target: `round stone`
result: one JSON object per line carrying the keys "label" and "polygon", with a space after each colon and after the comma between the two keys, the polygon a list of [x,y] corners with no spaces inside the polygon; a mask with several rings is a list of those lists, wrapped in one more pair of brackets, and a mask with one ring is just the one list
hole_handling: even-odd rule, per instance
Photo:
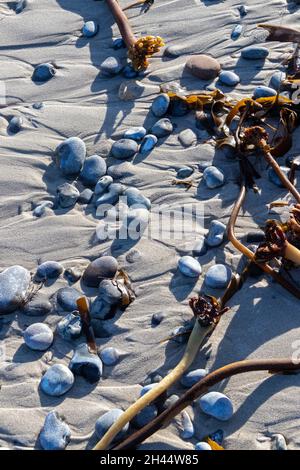
{"label": "round stone", "polygon": [[114,257],[110,256],[103,256],[91,262],[84,272],[82,279],[85,284],[90,287],[98,287],[100,283],[104,279],[113,279],[118,269],[118,262]]}
{"label": "round stone", "polygon": [[183,256],[179,261],[178,263],[178,267],[181,273],[186,276],[194,278],[199,276],[201,274],[202,270],[200,263],[194,258],[190,256]]}
{"label": "round stone", "polygon": [[55,152],[56,162],[59,167],[62,171],[65,176],[70,176],[79,174],[85,159],[86,155],[86,147],[84,142],[80,138],[76,137],[72,137],[67,139],[61,144],[57,148]]}
{"label": "round stone", "polygon": [[265,97],[269,97],[276,96],[277,92],[277,91],[272,88],[265,86],[261,85],[256,87],[253,94],[253,98],[256,99]]}
{"label": "round stone", "polygon": [[56,70],[52,64],[48,63],[44,63],[36,66],[34,71],[33,73],[32,80],[38,82],[43,82],[47,81],[53,77],[56,73]]}
{"label": "round stone", "polygon": [[151,321],[152,326],[157,326],[164,320],[165,316],[162,312],[158,312],[153,314]]}
{"label": "round stone", "polygon": [[58,277],[62,274],[63,270],[63,266],[59,263],[55,261],[46,261],[38,266],[36,273],[36,278],[41,281],[44,280],[53,279]]}
{"label": "round stone", "polygon": [[246,48],[242,49],[241,54],[242,58],[249,60],[263,60],[269,55],[269,51],[266,47],[251,45],[253,46],[244,47]]}
{"label": "round stone", "polygon": [[114,158],[122,160],[126,160],[133,157],[138,151],[138,146],[137,142],[131,139],[125,138],[127,139],[121,139],[118,141],[114,142],[113,146],[111,151]]}
{"label": "round stone", "polygon": [[48,395],[53,396],[60,396],[64,394],[72,388],[74,381],[74,376],[69,368],[62,364],[55,364],[48,369],[42,378],[40,384],[42,391]]}
{"label": "round stone", "polygon": [[112,366],[116,364],[119,361],[120,355],[119,351],[115,348],[111,347],[107,347],[102,350],[100,354],[101,359],[105,366]]}
{"label": "round stone", "polygon": [[85,188],[80,194],[78,200],[79,203],[82,204],[89,204],[91,201],[94,193],[93,192],[90,188]]}
{"label": "round stone", "polygon": [[168,397],[164,404],[163,408],[166,409],[170,408],[172,406],[178,401],[179,397],[178,395],[174,394],[172,394],[172,395]]}
{"label": "round stone", "polygon": [[203,80],[211,80],[217,77],[221,71],[221,67],[218,61],[212,57],[204,54],[199,54],[201,55],[196,55],[192,56],[187,60],[186,65],[187,68],[192,75]]}
{"label": "round stone", "polygon": [[213,189],[223,186],[225,178],[224,175],[221,170],[214,166],[209,166],[204,170],[203,174],[203,178],[208,188]]}
{"label": "round stone", "polygon": [[78,309],[77,304],[77,302],[76,304],[77,299],[81,297],[83,295],[78,290],[72,287],[65,287],[58,290],[56,295],[57,301],[59,305],[64,311],[68,311],[71,312]]}
{"label": "round stone", "polygon": [[156,145],[158,141],[157,137],[155,135],[149,134],[145,136],[140,146],[139,153],[143,155],[151,151]]}
{"label": "round stone", "polygon": [[230,268],[222,264],[217,264],[209,268],[205,276],[205,283],[208,287],[216,289],[219,289],[226,288],[231,279],[232,273]]}
{"label": "round stone", "polygon": [[206,369],[197,369],[192,371],[191,371],[184,375],[182,377],[180,381],[183,386],[187,388],[189,388],[196,384],[199,381],[205,377],[208,373]]}
{"label": "round stone", "polygon": [[211,222],[208,235],[207,236],[206,241],[207,245],[211,247],[215,247],[221,245],[224,239],[224,238],[226,231],[226,225],[225,225],[221,222],[217,220],[215,220]]}
{"label": "round stone", "polygon": [[82,330],[82,324],[80,316],[75,311],[74,313],[70,313],[68,314],[58,323],[57,328],[57,332],[63,339],[68,341],[71,340],[77,339],[81,334]]}
{"label": "round stone", "polygon": [[285,80],[286,76],[285,72],[281,71],[276,71],[272,76],[270,82],[270,87],[276,90],[279,90],[283,81]]}
{"label": "round stone", "polygon": [[146,133],[146,129],[143,127],[135,127],[128,129],[124,134],[124,138],[133,139],[131,140],[139,141],[143,139],[145,137]]}
{"label": "round stone", "polygon": [[84,377],[89,383],[95,383],[99,381],[102,375],[103,368],[102,363],[98,355],[90,352],[87,344],[83,343],[77,347],[71,360],[69,366],[70,370],[76,375],[80,375]]}
{"label": "round stone", "polygon": [[191,129],[186,129],[182,131],[179,133],[178,138],[180,142],[184,147],[188,147],[196,144],[197,142],[197,136],[195,132]]}
{"label": "round stone", "polygon": [[93,155],[85,159],[80,175],[80,178],[85,185],[89,186],[94,187],[100,178],[106,174],[107,168],[106,161],[101,156]]}
{"label": "round stone", "polygon": [[144,207],[149,210],[150,210],[151,206],[151,204],[150,200],[143,195],[137,188],[132,187],[125,190],[124,195],[126,198],[126,202],[129,208],[130,207],[134,206],[136,208],[140,207]]}
{"label": "round stone", "polygon": [[231,71],[222,71],[219,76],[220,82],[224,84],[225,85],[232,87],[237,85],[240,81],[240,77],[235,73]]}
{"label": "round stone", "polygon": [[170,102],[170,98],[167,94],[163,93],[156,97],[153,102],[151,108],[153,114],[157,117],[162,117],[167,113],[169,106]]}
{"label": "round stone", "polygon": [[58,415],[56,411],[52,411],[47,414],[44,424],[39,436],[39,440],[41,447],[45,450],[64,450],[67,446],[71,439],[71,431],[69,427]]}
{"label": "round stone", "polygon": [[166,137],[172,133],[173,131],[173,126],[169,118],[163,118],[156,122],[153,126],[150,132],[158,138],[161,138]]}
{"label": "round stone", "polygon": [[57,195],[58,203],[61,208],[69,208],[75,205],[80,195],[80,193],[78,189],[73,185],[68,183],[64,183],[58,187],[57,190]]}
{"label": "round stone", "polygon": [[239,38],[243,30],[243,29],[242,25],[238,24],[233,28],[231,35],[231,39],[236,40]]}
{"label": "round stone", "polygon": [[[104,435],[111,427],[120,417],[124,412],[120,409],[113,409],[105,413],[96,421],[95,430],[98,438],[101,439]],[[119,440],[123,438],[126,434],[129,428],[129,423],[126,423],[126,424],[114,439]]]}
{"label": "round stone", "polygon": [[193,168],[189,167],[183,167],[179,169],[178,168],[177,174],[177,178],[182,179],[183,179],[187,178],[193,174],[194,170]]}
{"label": "round stone", "polygon": [[0,273],[0,315],[10,313],[14,311],[18,308],[22,306],[27,296],[31,281],[31,275],[29,271],[21,266],[16,265],[8,268]]}
{"label": "round stone", "polygon": [[200,451],[211,451],[212,449],[210,445],[206,442],[197,442],[195,446],[195,450]]}
{"label": "round stone", "polygon": [[88,38],[96,35],[98,31],[98,24],[93,21],[86,21],[82,29],[82,32],[83,36]]}
{"label": "round stone", "polygon": [[233,413],[233,406],[230,399],[222,393],[213,391],[206,394],[202,396],[199,400],[199,404],[202,411],[207,414],[213,417],[222,421],[227,421],[232,417]]}
{"label": "round stone", "polygon": [[118,74],[122,69],[122,65],[118,58],[110,56],[103,61],[100,66],[100,71],[101,71],[103,75],[110,76]]}
{"label": "round stone", "polygon": [[14,116],[10,121],[8,127],[8,132],[12,134],[14,134],[18,133],[21,129],[23,124],[23,120],[22,117],[18,116]]}
{"label": "round stone", "polygon": [[43,351],[49,348],[53,341],[53,334],[50,328],[46,324],[42,323],[35,323],[26,328],[24,332],[24,340],[26,344],[29,348],[34,350]]}

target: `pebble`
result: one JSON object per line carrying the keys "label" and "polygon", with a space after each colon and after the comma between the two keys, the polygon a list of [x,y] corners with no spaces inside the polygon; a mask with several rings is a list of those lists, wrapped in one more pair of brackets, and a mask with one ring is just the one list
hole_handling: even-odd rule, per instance
{"label": "pebble", "polygon": [[193,256],[199,256],[203,255],[207,252],[207,248],[206,241],[204,236],[201,236],[196,243],[193,248]]}
{"label": "pebble", "polygon": [[58,290],[56,296],[57,301],[59,305],[64,311],[68,311],[71,312],[78,309],[76,302],[78,298],[82,297],[82,293],[80,292],[76,289],[72,287],[63,287]]}
{"label": "pebble", "polygon": [[131,139],[125,138],[127,139],[121,139],[118,141],[114,142],[114,143],[111,150],[112,154],[113,157],[120,160],[126,160],[132,158],[138,151],[138,146],[137,142]]}
{"label": "pebble", "polygon": [[35,207],[35,208],[33,211],[33,215],[36,217],[41,217],[45,212],[47,208],[48,208],[52,209],[54,205],[55,204],[51,201],[43,201],[42,203]]}
{"label": "pebble", "polygon": [[48,395],[53,396],[60,396],[64,394],[71,389],[74,383],[74,376],[69,368],[62,364],[55,364],[49,368],[41,379],[40,386],[43,392]]}
{"label": "pebble", "polygon": [[52,64],[48,63],[44,63],[36,66],[33,73],[32,78],[33,81],[38,82],[44,82],[49,80],[56,75],[56,70]]}
{"label": "pebble", "polygon": [[71,360],[69,366],[70,370],[76,375],[80,375],[84,377],[89,383],[94,383],[98,382],[102,375],[103,367],[102,362],[97,354],[93,354],[89,352],[88,344],[84,343],[77,347]]}
{"label": "pebble", "polygon": [[206,442],[197,442],[195,446],[195,450],[200,451],[211,451],[212,449],[210,445]]}
{"label": "pebble", "polygon": [[82,330],[82,324],[81,319],[78,313],[74,312],[75,313],[70,313],[65,316],[57,325],[57,332],[63,339],[68,341],[73,340],[74,340],[80,337]]}
{"label": "pebble", "polygon": [[242,58],[249,60],[262,60],[266,58],[269,54],[269,50],[266,48],[262,46],[257,46],[251,45],[253,46],[248,46],[243,49],[242,48],[241,54]]}
{"label": "pebble", "polygon": [[62,171],[65,176],[77,175],[80,171],[84,162],[86,155],[86,147],[84,141],[77,137],[72,137],[67,139],[61,144],[57,148],[55,152],[56,162],[59,167]]}
{"label": "pebble", "polygon": [[189,439],[193,437],[194,435],[194,427],[190,417],[187,411],[183,410],[181,414],[182,428],[183,428],[180,434],[181,438],[185,439]]}
{"label": "pebble", "polygon": [[64,274],[66,278],[67,278],[69,282],[74,283],[78,281],[81,277],[82,275],[82,271],[80,267],[74,266],[72,266],[65,269],[65,273]]}
{"label": "pebble", "polygon": [[99,293],[97,297],[92,304],[91,309],[91,313],[92,317],[103,320],[110,316],[111,308],[119,303],[121,298],[121,293],[116,285],[113,284],[111,280],[106,279],[101,282],[99,288]]}
{"label": "pebble", "polygon": [[209,268],[205,276],[205,284],[209,287],[216,289],[219,289],[226,288],[231,279],[232,273],[230,268],[222,264],[217,264]]}
{"label": "pebble", "polygon": [[69,208],[75,205],[80,195],[80,193],[78,189],[72,184],[66,182],[61,185],[57,188],[57,195],[58,203],[61,208]]}
{"label": "pebble", "polygon": [[270,87],[276,90],[279,90],[281,85],[282,81],[285,80],[286,76],[285,72],[281,71],[276,71],[272,76],[270,80]]}
{"label": "pebble", "polygon": [[200,263],[197,260],[190,256],[183,256],[183,257],[179,259],[178,266],[179,269],[182,274],[186,276],[194,278],[199,276],[201,274],[202,270]]}
{"label": "pebble", "polygon": [[93,197],[94,193],[91,189],[87,188],[85,188],[80,194],[78,200],[79,203],[84,204],[89,204],[91,201]]}
{"label": "pebble", "polygon": [[187,68],[192,75],[203,80],[211,80],[217,77],[221,71],[221,67],[218,61],[212,57],[204,54],[194,55],[189,58],[186,63]]}
{"label": "pebble", "polygon": [[41,281],[58,278],[62,273],[64,268],[61,264],[55,261],[46,261],[38,266],[37,269],[36,274],[35,276],[37,280]]}
{"label": "pebble", "polygon": [[145,386],[151,384],[158,383],[162,380],[162,376],[156,372],[151,372],[144,381],[143,385]]}
{"label": "pebble", "polygon": [[48,451],[63,450],[66,448],[71,439],[71,431],[69,427],[58,415],[56,411],[50,411],[47,415],[42,429],[39,436],[39,441],[43,449]]}
{"label": "pebble", "polygon": [[158,139],[155,135],[151,134],[149,134],[145,136],[140,146],[139,151],[140,154],[145,154],[151,151],[156,145],[158,141]]}
{"label": "pebble", "polygon": [[46,324],[42,323],[34,323],[26,328],[24,332],[24,340],[26,344],[30,349],[40,351],[44,351],[48,349],[51,345],[53,341],[53,334],[50,328]]}
{"label": "pebble", "polygon": [[113,49],[118,50],[122,48],[126,48],[126,45],[123,39],[124,38],[117,38],[113,40]]}
{"label": "pebble", "polygon": [[100,356],[103,363],[107,366],[111,366],[116,365],[120,358],[120,354],[118,350],[116,348],[112,347],[108,347],[101,350]]}
{"label": "pebble", "polygon": [[152,326],[157,326],[164,320],[165,316],[162,312],[156,312],[158,313],[154,313],[152,316],[151,322]]}
{"label": "pebble", "polygon": [[107,58],[102,62],[100,66],[100,70],[104,75],[108,76],[112,76],[118,74],[122,69],[123,68],[121,63],[118,58],[112,56]]}
{"label": "pebble", "polygon": [[82,29],[82,32],[83,36],[89,38],[95,36],[98,32],[98,28],[99,30],[98,24],[93,21],[86,21]]}
{"label": "pebble", "polygon": [[139,72],[136,71],[131,64],[127,64],[122,71],[122,75],[126,78],[128,79],[132,79],[137,77],[139,76]]}
{"label": "pebble", "polygon": [[223,172],[216,167],[214,166],[208,166],[203,172],[203,178],[208,188],[213,189],[223,186],[225,179]]}
{"label": "pebble", "polygon": [[173,132],[173,125],[170,120],[171,119],[165,118],[163,118],[156,122],[153,126],[150,132],[158,138],[162,138],[165,137],[169,135]]}
{"label": "pebble", "polygon": [[146,130],[145,128],[141,126],[142,127],[134,127],[127,130],[124,134],[124,138],[132,139],[133,140],[138,141],[142,140],[145,136],[146,134]]}
{"label": "pebble", "polygon": [[210,247],[215,247],[220,245],[223,243],[225,234],[226,232],[226,225],[225,225],[221,222],[217,220],[213,220],[210,225],[209,232],[206,238],[206,244]]}
{"label": "pebble", "polygon": [[126,261],[131,264],[136,262],[140,260],[142,256],[139,250],[135,249],[130,250],[126,256]]}
{"label": "pebble", "polygon": [[151,108],[152,113],[157,117],[162,117],[167,113],[169,106],[170,102],[170,98],[168,94],[162,93],[154,99]]}
{"label": "pebble", "polygon": [[237,24],[233,29],[231,35],[231,39],[233,40],[237,40],[240,36],[243,30],[243,26],[239,24]]}
{"label": "pebble", "polygon": [[220,81],[225,85],[232,87],[236,86],[240,81],[240,77],[235,73],[231,71],[222,71],[219,76]]}
{"label": "pebble", "polygon": [[209,372],[205,369],[198,369],[191,371],[184,375],[182,377],[180,381],[183,386],[187,388],[189,388],[196,384],[198,381],[205,377],[208,373]]}
{"label": "pebble", "polygon": [[196,144],[197,142],[197,136],[195,132],[191,129],[186,129],[182,131],[179,133],[178,138],[181,144],[185,147],[189,147]]}
{"label": "pebble", "polygon": [[33,109],[40,110],[44,108],[44,103],[42,102],[35,102],[37,103],[33,103],[33,106],[32,104]]}
{"label": "pebble", "polygon": [[283,451],[288,450],[287,444],[285,439],[283,435],[281,434],[274,434],[272,437],[272,450],[276,450]]}
{"label": "pebble", "polygon": [[82,279],[85,284],[90,287],[98,287],[102,279],[112,279],[115,275],[118,269],[118,262],[114,257],[110,256],[103,256],[98,258],[90,263],[84,272]]}
{"label": "pebble", "polygon": [[101,195],[106,191],[108,190],[109,186],[113,183],[113,179],[111,176],[107,175],[104,176],[98,180],[97,184],[96,184],[94,192],[96,196],[100,196]]}
{"label": "pebble", "polygon": [[265,86],[261,85],[256,87],[253,94],[253,98],[256,99],[264,97],[271,97],[276,95],[277,93],[277,91],[272,88]]}
{"label": "pebble", "polygon": [[20,266],[16,265],[17,266],[12,266],[6,269],[0,273],[0,314],[10,313],[14,311],[21,306],[27,297],[27,293],[29,289],[31,281],[31,277],[30,272],[26,269]]}
{"label": "pebble", "polygon": [[177,174],[177,178],[182,179],[183,179],[187,178],[193,174],[194,170],[193,168],[189,167],[183,167],[179,169],[178,168]]}
{"label": "pebble", "polygon": [[179,396],[175,394],[172,394],[172,395],[168,397],[164,404],[164,409],[167,409],[174,405],[178,400],[179,398]]}
{"label": "pebble", "polygon": [[[270,182],[281,188],[284,188],[284,186],[277,174],[273,168],[269,168],[268,173],[268,178]],[[290,171],[290,170],[288,167],[280,166],[281,171],[282,171],[287,177]]]}
{"label": "pebble", "polygon": [[233,406],[231,400],[227,396],[222,393],[213,391],[206,394],[202,396],[199,400],[199,404],[202,411],[207,414],[219,420],[223,421],[227,421],[232,417],[233,413]]}
{"label": "pebble", "polygon": [[[98,439],[101,439],[108,430],[120,417],[124,412],[120,409],[115,408],[103,414],[96,422],[95,429]],[[126,423],[126,424],[122,429],[117,435],[114,440],[119,440],[123,438],[126,434],[129,428],[129,423]]]}
{"label": "pebble", "polygon": [[137,414],[133,420],[133,423],[136,428],[142,428],[154,419],[155,419],[158,413],[157,407],[154,405],[148,405],[142,410]]}
{"label": "pebble", "polygon": [[247,15],[248,11],[248,10],[247,6],[243,5],[242,5],[238,7],[239,12],[241,17],[243,17]]}
{"label": "pebble", "polygon": [[148,384],[142,387],[140,391],[140,397],[141,397],[147,394],[150,390],[154,389],[157,385],[157,383],[151,383],[149,384]]}
{"label": "pebble", "polygon": [[135,208],[140,207],[144,207],[148,210],[150,210],[151,206],[151,201],[142,194],[141,191],[136,188],[132,187],[125,190],[124,195],[127,199],[127,203],[128,207],[130,207],[134,206]]}
{"label": "pebble", "polygon": [[23,309],[23,313],[29,316],[43,316],[49,313],[52,309],[52,305],[47,296],[39,292],[40,293],[36,294],[28,303],[27,302]]}
{"label": "pebble", "polygon": [[94,187],[100,178],[106,174],[107,168],[106,161],[101,156],[93,155],[85,159],[80,175],[81,180],[85,185]]}
{"label": "pebble", "polygon": [[8,127],[8,132],[14,134],[18,133],[21,129],[23,124],[23,120],[22,117],[18,116],[14,116],[10,121]]}
{"label": "pebble", "polygon": [[174,58],[181,57],[179,56],[183,55],[183,50],[181,46],[174,44],[176,45],[167,46],[164,51],[164,55],[165,57]]}

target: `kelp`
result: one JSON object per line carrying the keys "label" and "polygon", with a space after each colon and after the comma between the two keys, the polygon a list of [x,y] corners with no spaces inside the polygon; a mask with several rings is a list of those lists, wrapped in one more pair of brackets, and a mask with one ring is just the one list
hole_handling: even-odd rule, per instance
{"label": "kelp", "polygon": [[82,323],[83,331],[86,337],[88,348],[91,354],[97,354],[97,347],[95,339],[95,337],[91,321],[89,310],[89,306],[87,298],[85,296],[78,298],[76,302],[81,319]]}

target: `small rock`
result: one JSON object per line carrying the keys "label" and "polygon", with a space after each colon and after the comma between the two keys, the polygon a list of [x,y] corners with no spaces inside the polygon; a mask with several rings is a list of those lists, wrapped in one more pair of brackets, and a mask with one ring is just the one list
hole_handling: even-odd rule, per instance
{"label": "small rock", "polygon": [[242,58],[249,60],[264,60],[269,54],[269,50],[266,48],[261,46],[257,46],[251,45],[253,46],[244,47],[246,48],[242,49],[241,54]]}
{"label": "small rock", "polygon": [[43,82],[47,81],[56,75],[56,70],[52,64],[48,63],[44,63],[36,66],[32,76],[32,80],[36,82]]}
{"label": "small rock", "polygon": [[24,340],[26,344],[29,348],[33,350],[44,351],[50,347],[53,341],[53,334],[50,328],[46,324],[42,323],[35,323],[26,328],[24,332]]}
{"label": "small rock", "polygon": [[67,139],[61,144],[57,148],[55,152],[56,163],[62,171],[65,176],[77,175],[80,171],[84,162],[86,155],[86,147],[84,142],[80,138],[76,137],[72,137]]}
{"label": "small rock", "polygon": [[182,377],[180,381],[183,386],[187,388],[190,388],[207,375],[208,373],[206,369],[197,369],[192,371],[191,371],[184,375]]}
{"label": "small rock", "polygon": [[182,179],[183,179],[187,178],[193,174],[194,170],[193,168],[189,167],[181,167],[177,172],[177,178]]}
{"label": "small rock", "polygon": [[110,256],[103,256],[98,258],[90,263],[84,272],[82,279],[85,284],[90,287],[98,287],[100,283],[103,279],[113,279],[118,269],[118,262],[114,257]]}
{"label": "small rock", "polygon": [[88,204],[90,203],[92,199],[94,194],[92,190],[88,188],[85,188],[80,194],[78,200],[79,203],[84,204]]}
{"label": "small rock", "polygon": [[172,406],[178,401],[179,397],[178,395],[172,394],[172,395],[168,397],[164,404],[164,407],[162,408],[166,409],[170,408]]}
{"label": "small rock", "polygon": [[139,153],[143,155],[151,151],[156,145],[158,141],[157,137],[155,135],[149,134],[145,136],[140,146]]}
{"label": "small rock", "polygon": [[139,141],[143,139],[145,137],[146,133],[146,129],[143,127],[135,127],[128,129],[124,134],[124,138],[133,139],[131,140]]}
{"label": "small rock", "polygon": [[269,97],[276,96],[277,92],[277,91],[271,88],[266,86],[261,85],[256,87],[253,94],[253,98],[256,99],[264,97]]}
{"label": "small rock", "polygon": [[133,157],[138,151],[138,145],[134,140],[126,138],[127,139],[121,139],[118,141],[114,142],[113,146],[112,147],[112,156],[117,159],[122,160],[126,160]]}
{"label": "small rock", "polygon": [[41,281],[45,281],[45,280],[58,278],[62,273],[63,271],[63,266],[59,263],[55,261],[46,261],[38,266],[35,276],[37,280]]}
{"label": "small rock", "polygon": [[221,71],[221,67],[218,61],[212,57],[202,54],[192,56],[187,60],[186,65],[187,68],[192,75],[203,80],[211,80],[217,77]]}
{"label": "small rock", "polygon": [[128,79],[132,79],[137,77],[139,76],[139,72],[137,72],[131,64],[127,64],[122,71],[122,75],[126,78]]}
{"label": "small rock", "polygon": [[274,434],[272,437],[272,450],[277,450],[281,451],[288,450],[287,444],[285,439],[283,435],[281,434]]}
{"label": "small rock", "polygon": [[199,256],[204,255],[207,251],[207,247],[206,243],[205,238],[204,236],[201,236],[196,243],[193,248],[193,256]]}
{"label": "small rock", "polygon": [[224,175],[221,170],[214,166],[209,166],[204,170],[203,174],[203,178],[208,188],[213,189],[223,186],[225,178]]}
{"label": "small rock", "polygon": [[25,300],[31,283],[31,277],[30,272],[26,269],[20,266],[16,265],[17,266],[12,266],[6,269],[0,273],[0,315],[10,313],[21,307]]}
{"label": "small rock", "polygon": [[164,93],[162,93],[154,99],[151,108],[152,113],[157,117],[163,117],[167,112],[169,107],[170,101],[170,99],[168,95]]}
{"label": "small rock", "polygon": [[233,28],[231,35],[231,39],[233,40],[237,40],[240,36],[243,30],[243,29],[242,25],[238,24]]}
{"label": "small rock", "polygon": [[80,174],[80,178],[83,183],[88,186],[94,187],[100,178],[104,176],[107,170],[107,166],[105,160],[101,156],[93,155],[87,158],[86,158],[84,163]]}
{"label": "small rock", "polygon": [[225,234],[226,232],[226,225],[225,225],[221,222],[217,220],[215,220],[211,222],[208,235],[207,236],[206,241],[207,245],[211,247],[215,247],[220,245],[223,243]]}
{"label": "small rock", "polygon": [[70,281],[68,282],[74,283],[78,281],[81,277],[82,276],[82,272],[80,268],[75,266],[74,267],[70,267],[65,269],[65,274],[64,272],[65,277]]}
{"label": "small rock", "polygon": [[120,85],[119,92],[119,99],[126,101],[132,101],[138,98],[150,96],[156,94],[160,92],[160,85],[153,85],[143,83],[139,80],[128,80]]}
{"label": "small rock", "polygon": [[217,264],[209,268],[205,276],[205,284],[209,287],[216,289],[219,289],[226,288],[231,279],[232,273],[230,268],[224,265],[220,264]]}
{"label": "small rock", "polygon": [[162,380],[162,376],[156,372],[153,372],[149,374],[143,383],[143,386],[149,385],[151,384],[158,383]]}
{"label": "small rock", "polygon": [[72,287],[63,287],[65,288],[61,288],[57,291],[56,298],[59,305],[64,311],[68,311],[71,312],[75,310],[77,310],[77,304],[76,302],[78,298],[82,297],[82,293],[81,293],[76,289]]}
{"label": "small rock", "polygon": [[154,389],[157,385],[157,383],[150,383],[150,384],[143,386],[141,390],[140,391],[140,397],[141,397],[147,394],[150,390]]}
{"label": "small rock", "polygon": [[197,260],[190,256],[184,256],[179,260],[178,265],[178,267],[181,273],[186,276],[194,278],[199,276],[201,274],[202,270],[200,263]]}
{"label": "small rock", "polygon": [[101,63],[100,68],[100,70],[104,76],[112,76],[118,74],[122,69],[123,68],[121,63],[118,58],[112,56],[107,58]]}
{"label": "small rock", "polygon": [[242,5],[238,7],[239,12],[241,17],[242,17],[246,16],[248,12],[248,8],[244,5]]}
{"label": "small rock", "polygon": [[193,130],[191,129],[186,129],[182,131],[179,133],[178,138],[180,142],[184,147],[188,147],[196,144],[197,142],[197,136]]}
{"label": "small rock", "polygon": [[126,197],[126,201],[129,208],[130,207],[134,206],[134,208],[143,207],[144,207],[149,210],[150,210],[151,206],[151,204],[150,200],[143,195],[137,188],[132,187],[125,190],[124,195]]}
{"label": "small rock", "polygon": [[108,175],[106,175],[101,178],[100,178],[95,187],[95,188],[94,192],[96,196],[100,196],[101,195],[107,191],[109,187],[113,182],[113,178],[110,176]]}
{"label": "small rock", "polygon": [[182,430],[180,434],[181,438],[185,439],[189,439],[193,437],[194,435],[194,427],[190,417],[187,411],[183,410],[181,414],[182,428]]}
{"label": "small rock", "polygon": [[104,320],[110,316],[112,307],[115,307],[120,302],[121,298],[121,293],[117,286],[113,284],[111,280],[105,279],[100,284],[99,289],[99,293],[97,297],[92,304],[91,309],[91,313],[92,317],[97,319]]}
{"label": "small rock", "polygon": [[122,48],[126,48],[126,44],[123,39],[124,38],[116,38],[115,40],[114,38],[113,45],[113,49],[118,50]]}
{"label": "small rock", "polygon": [[[281,181],[279,177],[273,168],[269,168],[268,173],[268,178],[270,182],[281,188],[283,188],[285,187]],[[290,169],[287,167],[280,166],[281,171],[287,176],[289,175]]]}
{"label": "small rock", "polygon": [[73,340],[74,340],[80,337],[82,330],[82,324],[81,319],[78,313],[76,312],[72,313],[70,313],[65,316],[57,325],[57,332],[63,339],[68,341]]}
{"label": "small rock", "polygon": [[54,204],[52,201],[44,201],[36,207],[35,208],[33,211],[33,215],[36,217],[41,217],[45,212],[47,208],[53,208]]}
{"label": "small rock", "polygon": [[195,446],[195,450],[200,451],[211,451],[212,449],[210,445],[206,442],[197,442]]}
{"label": "small rock", "polygon": [[21,116],[14,116],[9,122],[8,128],[8,132],[14,134],[18,133],[21,129],[23,124],[23,120]]}
{"label": "small rock", "polygon": [[64,394],[72,388],[74,381],[74,376],[68,367],[62,364],[55,364],[49,368],[41,379],[40,386],[43,392],[48,395],[53,396],[60,396]]}
{"label": "small rock", "polygon": [[164,57],[175,58],[179,57],[184,54],[183,49],[181,46],[174,44],[176,45],[167,46],[164,51]]}
{"label": "small rock", "polygon": [[93,21],[86,21],[82,29],[82,32],[83,36],[89,38],[95,36],[98,32],[98,24]]}
{"label": "small rock", "polygon": [[213,391],[206,394],[202,396],[199,400],[199,404],[202,411],[207,414],[213,417],[222,421],[227,421],[232,417],[233,413],[233,406],[230,399],[222,393]]}
{"label": "small rock", "polygon": [[71,431],[69,427],[58,415],[56,411],[52,411],[47,414],[44,424],[39,436],[39,439],[41,446],[44,450],[64,450],[67,446],[71,439]]}
{"label": "small rock", "polygon": [[102,375],[102,362],[97,354],[93,354],[89,352],[88,344],[84,343],[77,347],[71,360],[69,366],[70,370],[76,375],[80,375],[84,377],[89,383],[94,383],[98,382]]}
{"label": "small rock", "polygon": [[73,185],[68,183],[64,183],[57,188],[57,193],[58,203],[61,208],[67,208],[71,207],[75,205],[80,195],[80,193],[78,189]]}
{"label": "small rock", "polygon": [[162,312],[158,312],[153,314],[151,321],[152,326],[157,326],[164,320],[165,316]]}
{"label": "small rock", "polygon": [[43,294],[39,293],[36,295],[27,303],[26,304],[23,309],[23,313],[29,316],[43,316],[49,313],[52,309],[52,305],[47,296]]}
{"label": "small rock", "polygon": [[153,126],[150,132],[158,138],[162,138],[165,137],[169,135],[173,132],[173,126],[171,122],[168,118],[163,118],[156,122]]}
{"label": "small rock", "polygon": [[111,366],[116,365],[120,358],[120,354],[118,350],[115,348],[111,347],[107,347],[102,350],[100,354],[101,359],[105,366]]}
{"label": "small rock", "polygon": [[276,71],[272,76],[270,82],[270,87],[278,91],[280,88],[283,80],[285,80],[286,76],[285,72],[281,71]]}
{"label": "small rock", "polygon": [[132,249],[126,256],[126,261],[131,264],[136,262],[140,260],[142,256],[140,252],[136,249]]}
{"label": "small rock", "polygon": [[153,420],[157,416],[158,412],[156,406],[154,405],[148,405],[142,410],[134,417],[133,422],[134,426],[139,429],[143,427]]}
{"label": "small rock", "polygon": [[236,86],[240,81],[240,77],[235,73],[231,71],[222,71],[219,76],[220,81],[225,85],[232,87]]}
{"label": "small rock", "polygon": [[[113,409],[105,413],[96,421],[95,430],[98,438],[101,439],[104,435],[111,427],[120,417],[124,412],[120,409]],[[123,438],[126,434],[129,428],[129,423],[127,423],[117,435],[114,440],[119,440]]]}
{"label": "small rock", "polygon": [[35,102],[37,103],[33,103],[33,106],[32,104],[33,109],[40,110],[44,108],[44,103],[42,102]]}

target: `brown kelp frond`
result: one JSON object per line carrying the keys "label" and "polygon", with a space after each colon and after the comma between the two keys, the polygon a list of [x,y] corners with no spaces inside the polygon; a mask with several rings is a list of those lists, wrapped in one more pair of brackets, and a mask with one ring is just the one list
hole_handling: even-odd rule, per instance
{"label": "brown kelp frond", "polygon": [[189,304],[192,309],[197,321],[199,322],[202,327],[206,327],[212,325],[214,325],[218,323],[222,315],[229,310],[229,307],[222,308],[220,303],[215,297],[208,295],[199,295],[198,297],[194,297],[190,299]]}
{"label": "brown kelp frond", "polygon": [[287,241],[284,233],[278,222],[273,220],[269,220],[266,224],[265,231],[265,241],[259,245],[255,254],[255,258],[258,263],[265,263],[270,261],[274,258],[279,257],[283,257],[284,255]]}
{"label": "brown kelp frond", "polygon": [[83,327],[83,331],[86,337],[87,343],[90,353],[95,354],[97,354],[97,347],[94,333],[93,328],[91,324],[91,320],[89,310],[89,305],[86,297],[85,296],[78,298],[76,302],[78,309],[82,322]]}
{"label": "brown kelp frond", "polygon": [[269,35],[266,39],[268,41],[274,41],[285,42],[300,43],[300,31],[290,28],[278,25],[264,24],[258,24],[257,26],[264,29],[268,31]]}
{"label": "brown kelp frond", "polygon": [[148,59],[153,55],[158,52],[164,45],[162,38],[158,36],[157,37],[153,36],[147,36],[138,39],[129,49],[128,54],[129,59],[132,61],[133,68],[137,71],[141,71],[146,70],[149,65]]}

